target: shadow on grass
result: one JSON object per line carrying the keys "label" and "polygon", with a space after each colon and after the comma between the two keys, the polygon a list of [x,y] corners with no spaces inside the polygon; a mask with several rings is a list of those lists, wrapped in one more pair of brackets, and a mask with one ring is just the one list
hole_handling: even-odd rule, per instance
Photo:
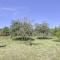
{"label": "shadow on grass", "polygon": [[32,45],[40,45],[40,43],[32,43]]}
{"label": "shadow on grass", "polygon": [[50,37],[37,37],[37,39],[44,39],[42,40],[47,39],[54,39]]}
{"label": "shadow on grass", "polygon": [[19,41],[34,41],[34,38],[30,37],[18,37],[16,38],[12,38],[12,40]]}
{"label": "shadow on grass", "polygon": [[19,41],[19,40],[22,41],[26,41],[30,40],[33,41],[35,39],[31,37],[14,37],[16,38],[12,38],[12,40]]}
{"label": "shadow on grass", "polygon": [[31,45],[29,46],[36,45],[40,45],[40,43],[34,43],[32,42],[28,43],[30,42],[25,42],[25,45]]}
{"label": "shadow on grass", "polygon": [[60,39],[56,39],[58,40],[52,40],[55,42],[60,42]]}
{"label": "shadow on grass", "polygon": [[1,43],[0,46],[0,48],[5,47],[6,47],[6,44]]}

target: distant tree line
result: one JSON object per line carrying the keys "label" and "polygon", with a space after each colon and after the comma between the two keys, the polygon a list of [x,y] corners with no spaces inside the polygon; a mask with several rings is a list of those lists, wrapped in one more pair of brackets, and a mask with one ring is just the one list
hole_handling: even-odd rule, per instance
{"label": "distant tree line", "polygon": [[58,27],[53,28],[49,28],[49,27],[48,23],[44,22],[40,24],[38,24],[38,23],[33,26],[31,22],[29,22],[29,20],[24,19],[23,21],[17,20],[12,20],[12,22],[10,26],[11,27],[5,27],[1,29],[0,30],[0,36],[11,36],[11,38],[15,37],[19,38],[17,37],[21,37],[23,39],[32,38],[30,37],[37,36],[39,38],[49,38],[49,36],[55,36],[60,38],[60,26]]}

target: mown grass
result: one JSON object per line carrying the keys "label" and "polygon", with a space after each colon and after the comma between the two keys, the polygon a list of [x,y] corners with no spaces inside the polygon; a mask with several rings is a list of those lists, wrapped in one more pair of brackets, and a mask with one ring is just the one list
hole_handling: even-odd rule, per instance
{"label": "mown grass", "polygon": [[31,45],[27,44],[29,42],[19,41],[20,40],[16,41],[13,40],[9,37],[0,37],[0,42],[6,44],[6,46],[5,47],[1,47],[0,50],[0,60],[60,60],[60,42],[56,42],[57,38],[49,39],[42,39],[44,40],[40,39],[36,39],[36,37],[34,41],[31,42],[34,43],[30,46]]}

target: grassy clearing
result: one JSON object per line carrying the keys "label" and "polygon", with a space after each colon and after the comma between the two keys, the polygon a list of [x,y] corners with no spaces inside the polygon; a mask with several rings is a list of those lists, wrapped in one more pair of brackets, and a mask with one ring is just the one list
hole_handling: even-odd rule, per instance
{"label": "grassy clearing", "polygon": [[49,40],[47,39],[43,40],[35,39],[35,41],[32,41],[33,45],[31,46],[27,44],[26,43],[25,45],[23,41],[15,41],[11,39],[8,37],[0,37],[0,42],[6,44],[6,47],[4,47],[0,48],[0,60],[60,60],[60,42],[56,42],[56,40],[55,42],[56,38],[50,39]]}

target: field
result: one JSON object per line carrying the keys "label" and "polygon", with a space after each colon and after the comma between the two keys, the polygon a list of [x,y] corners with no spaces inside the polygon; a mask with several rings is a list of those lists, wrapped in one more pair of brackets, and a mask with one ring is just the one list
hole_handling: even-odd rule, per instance
{"label": "field", "polygon": [[36,39],[36,37],[34,41],[32,41],[33,45],[29,45],[29,44],[23,41],[15,41],[11,39],[9,38],[11,37],[0,37],[0,45],[3,44],[1,45],[6,44],[6,46],[4,47],[0,47],[0,60],[60,60],[60,42],[55,40],[57,40],[57,38],[49,39]]}

